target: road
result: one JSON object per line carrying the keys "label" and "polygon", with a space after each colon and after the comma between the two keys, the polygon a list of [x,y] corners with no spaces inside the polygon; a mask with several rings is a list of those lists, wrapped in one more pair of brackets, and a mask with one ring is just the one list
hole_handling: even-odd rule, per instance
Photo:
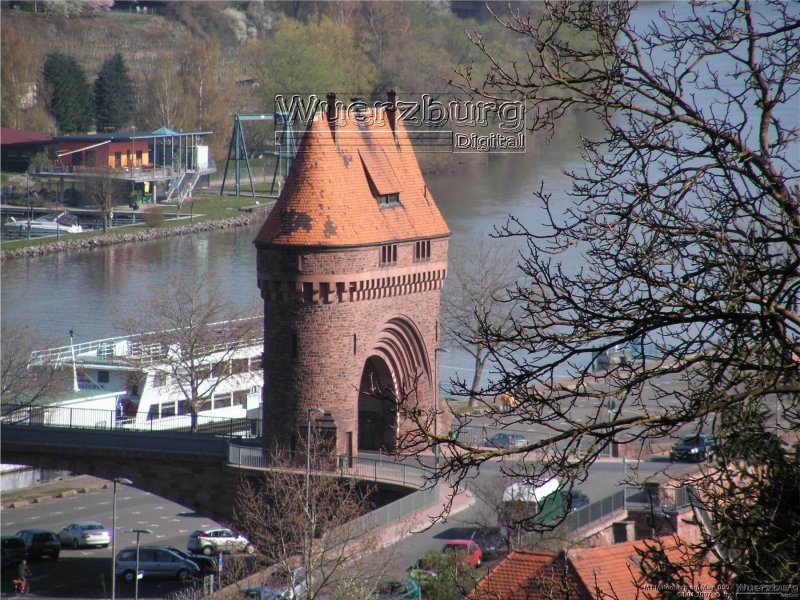
{"label": "road", "polygon": [[[481,467],[480,476],[466,485],[476,499],[472,505],[425,530],[407,536],[389,549],[387,576],[404,578],[407,568],[426,551],[440,549],[446,539],[468,537],[473,529],[482,525],[495,525],[497,497],[508,483],[502,479],[500,460],[494,460]],[[217,525],[214,521],[196,514],[181,506],[135,488],[120,485],[117,496],[117,550],[135,543],[135,536],[130,531],[135,528],[152,530],[154,534],[143,536],[142,542],[184,548],[191,530]],[[32,563],[31,595],[41,598],[110,598],[111,549],[64,549],[58,562],[46,559]],[[112,517],[112,493],[111,489],[55,499],[25,507],[5,510],[0,528],[3,535],[13,534],[21,528],[39,527],[57,531],[70,522],[82,520],[97,520],[110,528]],[[593,466],[587,481],[579,486],[593,502],[615,492],[623,478],[623,462],[619,459],[604,459]],[[669,461],[657,457],[646,461],[625,464],[627,475],[641,481],[668,470],[672,474],[691,466],[670,465]],[[140,598],[160,598],[181,588],[179,582],[142,580],[139,589]],[[133,586],[119,583],[117,598],[133,598]],[[9,594],[11,574],[6,573],[3,578],[2,595]]]}
{"label": "road", "polygon": [[[117,491],[117,551],[127,546],[135,546],[135,535],[129,532],[133,529],[150,529],[154,534],[141,536],[141,544],[173,545],[185,550],[188,536],[193,530],[217,525],[217,523],[176,504],[132,487],[120,485]],[[63,547],[59,561],[44,559],[31,563],[31,593],[38,598],[110,598],[111,547],[105,548],[72,550]],[[57,532],[68,523],[84,520],[97,520],[110,529],[112,525],[112,489],[55,499],[25,507],[4,510],[0,529],[3,535],[11,535],[22,529],[35,527],[49,529]],[[139,586],[139,598],[160,598],[181,588],[179,582],[141,580]],[[120,599],[134,597],[133,585],[119,584],[117,595]],[[2,596],[10,596],[12,573],[2,573]]]}

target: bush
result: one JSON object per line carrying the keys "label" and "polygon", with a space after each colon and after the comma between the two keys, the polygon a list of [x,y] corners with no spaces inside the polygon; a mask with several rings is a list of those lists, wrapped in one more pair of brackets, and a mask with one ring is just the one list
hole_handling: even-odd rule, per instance
{"label": "bush", "polygon": [[159,210],[154,208],[154,209],[145,211],[142,217],[146,225],[151,228],[156,228],[162,226],[164,222],[165,218],[163,213]]}

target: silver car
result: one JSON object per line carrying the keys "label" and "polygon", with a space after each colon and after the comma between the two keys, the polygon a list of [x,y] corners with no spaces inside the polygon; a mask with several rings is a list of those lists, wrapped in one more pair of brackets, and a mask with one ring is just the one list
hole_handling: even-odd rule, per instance
{"label": "silver car", "polygon": [[251,554],[255,551],[254,547],[245,537],[235,534],[232,530],[225,528],[212,528],[208,529],[194,531],[190,536],[187,543],[187,549],[191,552],[197,554],[203,554],[207,556],[219,553],[225,553],[244,552]]}
{"label": "silver car", "polygon": [[97,522],[86,521],[73,523],[63,528],[57,535],[62,546],[70,546],[74,548],[95,546],[106,547],[110,544],[111,540],[110,533],[104,526]]}
{"label": "silver car", "polygon": [[[143,578],[179,579],[182,583],[201,575],[201,568],[193,561],[168,548],[155,546],[141,546],[139,550],[139,571]],[[118,553],[115,562],[115,572],[125,583],[131,583],[135,581],[136,567],[136,547],[128,547]]]}

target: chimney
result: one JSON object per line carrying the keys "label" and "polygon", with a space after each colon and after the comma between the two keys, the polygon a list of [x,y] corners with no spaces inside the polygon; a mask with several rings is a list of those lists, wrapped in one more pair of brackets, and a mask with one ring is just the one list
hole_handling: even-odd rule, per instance
{"label": "chimney", "polygon": [[397,93],[395,89],[390,89],[387,93],[387,104],[386,111],[391,131],[396,135],[396,123],[397,101]]}
{"label": "chimney", "polygon": [[329,92],[326,97],[327,101],[326,109],[327,113],[326,115],[328,124],[330,128],[334,143],[336,142],[336,125],[337,117],[336,94],[335,92]]}

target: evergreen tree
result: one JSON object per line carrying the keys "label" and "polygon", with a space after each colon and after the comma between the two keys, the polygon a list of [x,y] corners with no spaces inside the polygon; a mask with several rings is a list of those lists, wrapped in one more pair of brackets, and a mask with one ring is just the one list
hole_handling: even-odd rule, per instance
{"label": "evergreen tree", "polygon": [[129,124],[134,107],[133,98],[133,84],[121,53],[116,53],[103,64],[94,85],[94,96],[97,132],[108,129],[119,130]]}
{"label": "evergreen tree", "polygon": [[92,128],[93,118],[93,107],[91,90],[83,70],[74,58],[58,53],[51,53],[46,56],[43,68],[43,72],[47,93],[47,106],[48,110],[55,120],[60,131],[66,134],[87,132]]}

